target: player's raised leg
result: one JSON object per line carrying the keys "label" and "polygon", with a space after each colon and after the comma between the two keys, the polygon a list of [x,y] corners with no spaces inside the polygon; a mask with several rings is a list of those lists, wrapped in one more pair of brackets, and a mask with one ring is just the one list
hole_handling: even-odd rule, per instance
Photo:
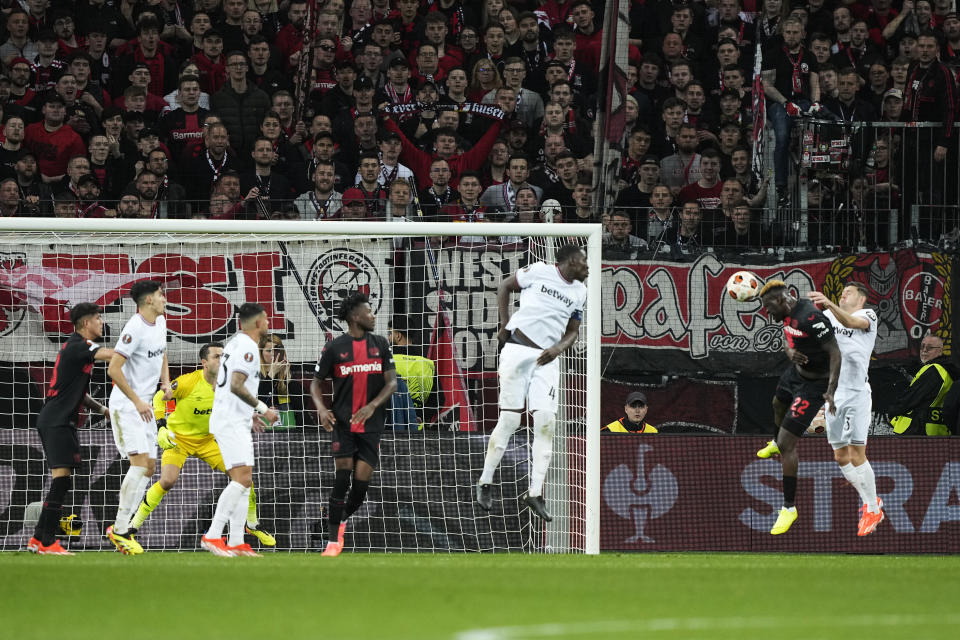
{"label": "player's raised leg", "polygon": [[478,482],[476,493],[476,500],[481,507],[488,511],[492,508],[492,492],[491,488],[494,474],[499,465],[511,438],[521,424],[522,409],[501,409],[497,424],[490,436],[484,462],[484,467]]}
{"label": "player's raised leg", "polygon": [[757,451],[757,457],[764,459],[781,455],[776,441],[780,426],[782,423],[788,407],[787,403],[782,400],[775,395],[773,399],[774,431],[774,436],[772,440],[768,441],[764,447]]}

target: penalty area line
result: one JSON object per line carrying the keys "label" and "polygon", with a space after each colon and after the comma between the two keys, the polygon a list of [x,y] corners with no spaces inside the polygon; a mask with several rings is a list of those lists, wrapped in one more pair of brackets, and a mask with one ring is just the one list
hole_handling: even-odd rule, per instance
{"label": "penalty area line", "polygon": [[[766,629],[780,629],[784,622],[782,617],[728,617],[724,618],[657,618],[646,620],[617,620],[496,627],[466,630],[455,634],[452,640],[517,640],[529,638],[556,638],[574,635],[654,632]],[[889,626],[951,626],[960,624],[960,615],[931,614],[927,615],[905,614],[883,614],[875,616],[853,616],[817,617],[791,621],[792,628],[847,627],[862,627],[870,625]]]}

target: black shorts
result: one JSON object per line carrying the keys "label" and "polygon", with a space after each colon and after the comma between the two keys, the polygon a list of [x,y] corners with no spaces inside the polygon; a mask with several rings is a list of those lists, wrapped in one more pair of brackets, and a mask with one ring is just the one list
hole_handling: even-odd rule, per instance
{"label": "black shorts", "polygon": [[370,432],[364,433],[352,432],[348,426],[344,428],[338,424],[333,430],[331,445],[333,458],[351,458],[363,460],[374,468],[378,467],[381,432]]}
{"label": "black shorts", "polygon": [[828,387],[828,379],[808,379],[799,374],[795,366],[791,365],[781,376],[776,389],[775,397],[788,406],[783,422],[780,426],[796,436],[802,436],[810,425],[813,419],[825,403],[823,396]]}
{"label": "black shorts", "polygon": [[80,447],[77,430],[73,425],[57,425],[55,426],[39,426],[38,430],[45,454],[47,464],[49,469],[62,468],[78,468],[82,461],[80,451]]}

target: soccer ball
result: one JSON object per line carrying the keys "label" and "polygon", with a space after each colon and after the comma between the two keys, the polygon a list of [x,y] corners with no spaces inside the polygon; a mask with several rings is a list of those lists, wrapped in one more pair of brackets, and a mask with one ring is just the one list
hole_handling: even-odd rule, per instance
{"label": "soccer ball", "polygon": [[747,301],[753,299],[757,294],[760,288],[760,279],[754,274],[747,271],[738,271],[731,275],[727,283],[726,288],[728,295],[734,299],[741,302]]}

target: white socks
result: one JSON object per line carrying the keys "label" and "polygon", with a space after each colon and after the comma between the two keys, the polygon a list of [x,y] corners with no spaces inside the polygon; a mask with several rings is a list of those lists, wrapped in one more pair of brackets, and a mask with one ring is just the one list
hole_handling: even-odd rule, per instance
{"label": "white socks", "polygon": [[222,492],[218,500],[215,512],[209,529],[205,537],[212,539],[218,539],[222,537],[224,529],[227,523],[231,521],[239,499],[243,494],[245,487],[237,482],[231,481]]}
{"label": "white socks", "polygon": [[138,507],[149,479],[146,468],[137,466],[130,466],[122,482],[119,494],[119,504],[113,530],[118,533],[126,533],[129,528],[130,519],[134,511]]}
{"label": "white socks", "polygon": [[532,470],[530,476],[529,496],[534,497],[541,496],[544,481],[552,455],[552,443],[555,427],[555,413],[548,411],[538,410],[533,412],[533,422],[534,438],[532,448]]}
{"label": "white socks", "polygon": [[490,437],[484,463],[484,468],[479,481],[480,485],[492,483],[494,473],[500,462],[511,437],[520,426],[521,418],[521,413],[512,411],[501,411],[495,428]]}
{"label": "white socks", "polygon": [[872,513],[876,513],[880,510],[877,498],[875,475],[869,461],[865,461],[862,465],[854,468],[858,476],[860,485],[859,486],[868,509]]}
{"label": "white socks", "polygon": [[228,546],[236,546],[244,543],[244,532],[248,507],[250,491],[250,487],[244,487],[237,499],[229,519],[230,525],[230,530],[228,542]]}
{"label": "white socks", "polygon": [[846,479],[852,484],[857,491],[861,499],[862,503],[866,504],[869,511],[875,513],[879,510],[879,506],[877,498],[875,475],[869,461],[865,461],[862,465],[856,467],[851,463],[840,466],[841,471]]}

